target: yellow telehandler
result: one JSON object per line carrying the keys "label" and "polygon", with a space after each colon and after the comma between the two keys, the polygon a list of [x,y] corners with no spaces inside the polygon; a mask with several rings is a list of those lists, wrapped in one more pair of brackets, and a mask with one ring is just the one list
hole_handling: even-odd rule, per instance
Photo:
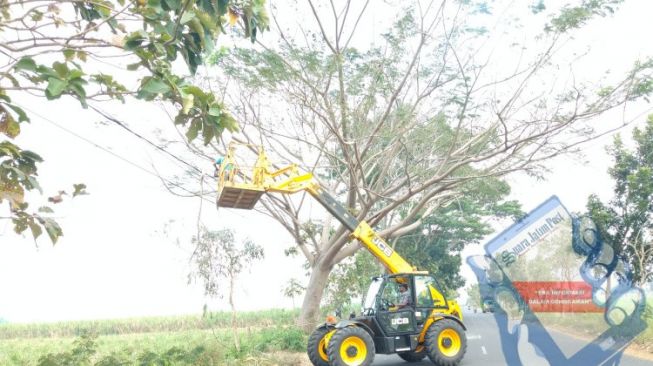
{"label": "yellow telehandler", "polygon": [[258,157],[254,166],[244,170],[237,163],[235,157],[236,144],[231,143],[226,156],[217,167],[218,189],[218,207],[252,209],[263,193],[276,193],[289,194],[304,191],[310,194],[347,228],[351,231],[351,238],[357,240],[375,256],[387,269],[389,273],[373,279],[364,299],[362,314],[346,320],[335,321],[332,317],[313,331],[308,340],[307,351],[310,361],[316,366],[367,366],[372,364],[375,354],[397,354],[407,362],[417,362],[428,356],[433,363],[440,366],[453,366],[459,364],[466,352],[467,342],[461,309],[458,303],[452,300],[447,300],[435,277],[427,272],[418,271],[404,259],[364,221],[360,221],[323,189],[311,173],[301,173],[296,165],[292,164],[278,169],[273,169],[263,149],[258,146],[248,145],[258,151]]}

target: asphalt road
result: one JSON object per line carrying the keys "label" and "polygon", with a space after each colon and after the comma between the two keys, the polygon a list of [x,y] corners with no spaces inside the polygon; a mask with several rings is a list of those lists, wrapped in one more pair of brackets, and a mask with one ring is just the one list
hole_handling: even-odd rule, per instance
{"label": "asphalt road", "polygon": [[[464,315],[467,328],[468,345],[467,352],[461,366],[490,366],[499,365],[503,366],[508,364],[502,350],[499,330],[492,314],[472,313]],[[407,363],[395,355],[376,355],[373,366],[434,366],[427,358],[423,361],[415,363]],[[562,350],[570,355],[575,351],[585,346],[586,342],[576,338],[560,333],[551,333]],[[623,355],[621,360],[608,364],[612,365],[635,366],[653,366],[653,361]],[[543,363],[534,352],[521,352],[522,364],[526,366],[537,365],[548,366],[547,362]],[[575,362],[572,364],[581,366],[584,362]]]}

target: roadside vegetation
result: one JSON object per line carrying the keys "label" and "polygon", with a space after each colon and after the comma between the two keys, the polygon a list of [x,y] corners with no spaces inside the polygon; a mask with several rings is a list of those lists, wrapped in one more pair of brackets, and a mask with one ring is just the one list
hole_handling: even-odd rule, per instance
{"label": "roadside vegetation", "polygon": [[[3,324],[0,328],[0,365],[45,366],[92,365],[96,366],[157,365],[301,365],[307,337],[301,330],[292,325],[299,312],[282,310],[265,310],[267,311],[239,313],[237,319],[238,330],[233,331],[231,313],[216,313],[209,316],[193,316],[138,318],[133,319],[29,324]],[[239,338],[239,348],[234,345],[234,334]]]}
{"label": "roadside vegetation", "polygon": [[[573,321],[568,317],[562,317],[558,315],[543,313],[537,316],[547,326],[551,326],[566,333],[585,338],[594,338],[605,331],[607,329],[607,325],[600,314],[589,313],[585,314],[573,314]],[[643,331],[634,338],[633,342],[636,350],[641,350],[653,355],[653,294],[649,294],[647,298],[647,302],[643,317],[646,322],[647,326]]]}

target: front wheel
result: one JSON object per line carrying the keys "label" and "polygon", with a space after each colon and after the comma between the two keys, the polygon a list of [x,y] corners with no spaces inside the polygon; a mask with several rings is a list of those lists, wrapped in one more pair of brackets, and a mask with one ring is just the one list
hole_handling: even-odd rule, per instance
{"label": "front wheel", "polygon": [[375,353],[375,349],[373,340],[369,333],[360,327],[352,326],[339,329],[332,335],[329,341],[327,350],[330,366],[368,366],[372,364]]}
{"label": "front wheel", "polygon": [[308,340],[307,352],[309,359],[314,366],[330,366],[325,345],[327,336],[327,334],[331,331],[327,328],[318,328],[311,334]]}
{"label": "front wheel", "polygon": [[432,324],[428,330],[425,337],[425,350],[430,360],[435,364],[439,366],[454,366],[459,364],[465,354],[467,346],[467,342],[465,332],[462,326],[456,321],[449,319],[441,319]]}
{"label": "front wheel", "polygon": [[398,356],[404,360],[408,362],[418,362],[425,358],[426,356],[426,352],[424,351],[416,352],[410,351],[412,352],[406,352],[398,353]]}

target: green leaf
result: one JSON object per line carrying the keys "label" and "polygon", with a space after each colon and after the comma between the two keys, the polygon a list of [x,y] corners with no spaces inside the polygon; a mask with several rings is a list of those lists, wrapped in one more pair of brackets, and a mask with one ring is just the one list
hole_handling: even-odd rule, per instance
{"label": "green leaf", "polygon": [[227,13],[228,6],[229,0],[218,0],[218,13],[219,15],[223,15]]}
{"label": "green leaf", "polygon": [[216,129],[214,125],[204,125],[202,131],[204,145],[208,145],[213,138],[215,137],[216,133],[215,134]]}
{"label": "green leaf", "polygon": [[230,115],[230,114],[226,113],[224,113],[221,119],[221,123],[223,127],[232,132],[235,132],[239,130],[238,122]]}
{"label": "green leaf", "polygon": [[79,195],[86,195],[88,194],[86,191],[87,186],[85,184],[81,183],[79,184],[75,184],[73,185],[74,189],[72,196],[75,197]]}
{"label": "green leaf", "polygon": [[53,244],[57,244],[56,243],[59,238],[59,237],[63,236],[63,232],[61,228],[57,222],[52,219],[48,218],[41,218],[42,222],[41,222],[45,228],[48,235],[53,243]]}
{"label": "green leaf", "polygon": [[182,97],[182,112],[183,114],[187,114],[194,105],[194,95],[192,94],[184,94]]}
{"label": "green leaf", "polygon": [[14,138],[20,134],[20,125],[6,109],[0,104],[0,133],[4,134],[10,138]]}
{"label": "green leaf", "polygon": [[7,107],[8,107],[14,111],[18,116],[19,118],[19,122],[27,122],[29,121],[29,117],[28,119],[27,115],[23,109],[14,105],[8,104],[7,103]]}
{"label": "green leaf", "polygon": [[163,0],[166,5],[172,10],[179,10],[181,7],[182,1],[180,0]]}
{"label": "green leaf", "polygon": [[53,99],[58,98],[67,87],[67,82],[56,78],[50,77],[48,80],[48,85],[46,89],[46,97],[49,99]]}
{"label": "green leaf", "polygon": [[43,206],[39,208],[38,211],[42,213],[54,213],[54,210],[47,206]]}
{"label": "green leaf", "polygon": [[64,63],[56,62],[53,63],[53,68],[61,78],[67,78],[69,74],[69,70],[68,66]]}
{"label": "green leaf", "polygon": [[27,179],[29,183],[31,186],[32,187],[28,189],[36,189],[40,192],[43,193],[42,189],[36,177],[32,176],[28,176]]}
{"label": "green leaf", "polygon": [[188,141],[191,141],[195,139],[198,135],[199,131],[202,127],[202,123],[201,119],[197,118],[194,118],[186,134]]}
{"label": "green leaf", "polygon": [[208,114],[212,116],[219,117],[222,113],[222,109],[220,105],[215,104],[211,106],[208,111]]}
{"label": "green leaf", "polygon": [[181,24],[185,24],[187,23],[196,17],[195,12],[191,11],[187,11],[182,14],[180,21]]}
{"label": "green leaf", "polygon": [[148,37],[147,33],[142,30],[139,30],[139,31],[132,33],[128,36],[125,38],[125,42],[124,47],[127,50],[133,50],[140,47],[142,44]]}
{"label": "green leaf", "polygon": [[135,63],[127,65],[127,70],[132,71],[134,71],[138,69],[142,64],[141,62],[137,62],[139,63]]}
{"label": "green leaf", "polygon": [[71,79],[76,79],[81,78],[84,74],[84,72],[82,70],[78,69],[75,69],[71,70],[68,76],[68,79],[73,80]]}
{"label": "green leaf", "polygon": [[143,79],[145,81],[141,88],[144,91],[151,94],[163,94],[168,92],[171,90],[169,85],[164,81],[158,78],[154,77],[147,77]]}
{"label": "green leaf", "polygon": [[197,98],[201,100],[205,100],[206,98],[206,94],[199,87],[192,85],[188,85],[190,86],[184,86],[182,89],[184,93],[191,94],[195,96]]}
{"label": "green leaf", "polygon": [[72,61],[75,56],[75,51],[71,49],[65,49],[64,51],[63,49],[63,54],[67,62],[68,61]]}
{"label": "green leaf", "polygon": [[82,83],[76,82],[70,82],[69,85],[70,89],[79,97],[80,101],[84,102],[83,101],[86,97],[86,92],[82,85]]}
{"label": "green leaf", "polygon": [[26,159],[35,162],[41,162],[44,160],[39,155],[29,150],[24,150],[23,149],[22,154],[23,159]]}
{"label": "green leaf", "polygon": [[77,51],[76,56],[77,54],[77,58],[83,62],[86,62],[87,60],[88,53],[85,51]]}
{"label": "green leaf", "polygon": [[201,47],[205,47],[205,32],[201,22],[197,18],[193,18],[189,25],[189,28],[196,33],[197,33],[197,37],[201,46]]}
{"label": "green leaf", "polygon": [[19,147],[14,144],[8,141],[2,141],[4,142],[0,142],[0,156],[9,156],[13,158],[15,158],[19,156],[21,152]]}
{"label": "green leaf", "polygon": [[34,71],[32,72],[36,71],[37,67],[35,61],[30,57],[23,57],[18,61],[14,67],[17,70]]}
{"label": "green leaf", "polygon": [[42,230],[40,226],[36,223],[33,221],[29,221],[28,224],[32,233],[32,234],[35,240],[36,239],[42,234]]}
{"label": "green leaf", "polygon": [[180,113],[175,117],[174,122],[174,124],[177,125],[185,125],[188,119],[189,118],[185,115],[181,113]]}
{"label": "green leaf", "polygon": [[[199,7],[205,11],[211,13],[216,13],[216,10],[213,5],[213,1],[211,0],[199,0],[198,3]],[[219,13],[218,11],[218,15],[223,15]]]}

